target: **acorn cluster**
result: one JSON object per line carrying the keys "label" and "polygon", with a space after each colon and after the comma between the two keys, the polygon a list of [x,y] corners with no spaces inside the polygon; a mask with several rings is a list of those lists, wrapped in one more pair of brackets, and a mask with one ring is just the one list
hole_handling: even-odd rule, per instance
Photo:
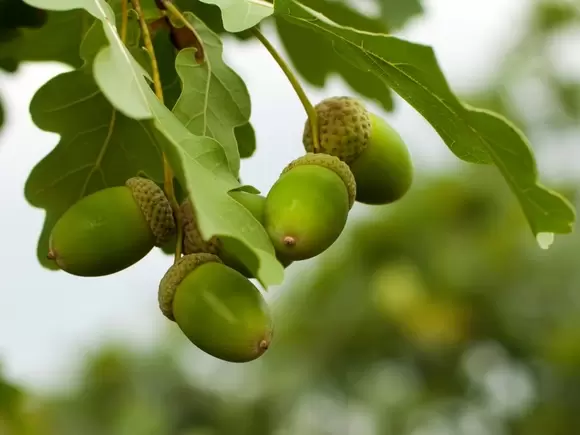
{"label": "acorn cluster", "polygon": [[[413,176],[413,169],[409,152],[398,133],[378,116],[368,111],[362,103],[350,97],[333,97],[323,101],[315,107],[318,117],[318,147],[314,142],[310,122],[306,122],[302,139],[306,153],[286,166],[266,196],[239,191],[229,192],[230,196],[248,210],[268,233],[281,264],[286,267],[294,262],[313,258],[325,251],[339,238],[347,222],[349,213],[355,202],[370,204],[389,204],[399,199],[409,190]],[[183,224],[182,256],[169,269],[160,281],[158,294],[159,306],[165,316],[176,323],[187,338],[196,346],[211,355],[229,362],[244,362],[256,359],[268,349],[273,336],[273,323],[269,308],[257,287],[251,281],[253,274],[218,236],[204,240],[197,224],[194,204],[187,198],[180,206],[179,214]],[[122,186],[106,188],[84,197],[64,212],[54,226],[50,235],[48,256],[62,270],[77,276],[94,277],[116,273],[140,261],[155,247],[161,247],[175,236],[177,224],[171,205],[160,186],[145,178],[133,177]]]}
{"label": "acorn cluster", "polygon": [[[335,156],[348,164],[356,182],[356,202],[372,205],[382,205],[392,203],[403,197],[411,187],[414,171],[410,154],[402,138],[386,120],[371,112],[357,99],[350,97],[333,97],[322,101],[315,108],[318,115],[320,152]],[[314,146],[310,122],[307,121],[304,130],[303,143],[307,151],[314,152]]]}

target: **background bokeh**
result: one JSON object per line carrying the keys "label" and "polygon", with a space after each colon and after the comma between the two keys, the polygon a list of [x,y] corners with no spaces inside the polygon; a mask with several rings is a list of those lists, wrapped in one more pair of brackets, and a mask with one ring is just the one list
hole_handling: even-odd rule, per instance
{"label": "background bokeh", "polygon": [[[223,363],[197,350],[157,311],[157,283],[172,259],[157,251],[132,268],[110,277],[83,279],[42,269],[36,259],[36,242],[44,214],[24,202],[23,186],[30,169],[58,142],[58,136],[38,130],[27,115],[30,99],[39,86],[68,67],[50,63],[27,63],[11,74],[0,72],[0,84],[5,120],[0,136],[0,435],[475,435],[571,435],[580,431],[580,236],[559,236],[551,249],[542,251],[533,239],[518,204],[495,169],[458,162],[425,121],[400,99],[394,98],[394,112],[386,112],[382,101],[366,99],[373,110],[383,114],[400,132],[410,146],[418,176],[409,195],[394,205],[383,207],[356,206],[347,228],[335,245],[317,259],[293,264],[283,285],[271,288],[266,295],[274,311],[276,330],[272,347],[261,359],[242,365]],[[536,153],[543,182],[565,194],[576,206],[580,171],[580,5],[574,0],[434,0],[428,1],[358,0],[349,4],[370,15],[377,14],[400,36],[432,45],[452,86],[466,102],[502,112],[526,132]],[[244,181],[266,192],[286,163],[302,153],[300,140],[305,114],[284,76],[259,44],[226,37],[226,59],[247,82],[253,105],[252,119],[257,134],[258,152],[241,167]],[[330,95],[355,93],[342,77],[331,73],[323,83],[297,62],[313,102]],[[268,24],[264,32],[292,59],[292,45],[284,46],[284,30]]]}

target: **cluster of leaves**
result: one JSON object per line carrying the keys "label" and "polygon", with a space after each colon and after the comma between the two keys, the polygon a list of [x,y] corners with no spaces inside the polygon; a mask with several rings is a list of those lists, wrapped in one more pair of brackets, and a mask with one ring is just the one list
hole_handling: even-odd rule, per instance
{"label": "cluster of leaves", "polygon": [[[392,91],[398,94],[424,116],[458,158],[468,162],[495,165],[517,198],[537,239],[571,231],[576,214],[568,200],[539,184],[536,165],[529,143],[518,129],[497,114],[464,105],[450,89],[431,48],[386,34],[409,16],[422,10],[418,1],[408,2],[403,14],[389,23],[393,2],[382,0],[380,17],[368,17],[345,4],[322,0],[277,0],[273,3],[255,0],[176,2],[197,34],[188,34],[182,23],[167,21],[153,0],[142,1],[143,14],[152,30],[165,93],[163,102],[153,93],[151,60],[145,49],[135,10],[129,11],[126,35],[121,36],[123,3],[119,0],[26,0],[24,8],[45,17],[39,27],[32,29],[17,21],[2,25],[2,33],[14,34],[1,44],[0,65],[13,67],[23,60],[59,60],[75,68],[50,80],[36,93],[30,109],[34,122],[42,129],[60,134],[61,142],[33,169],[26,186],[26,197],[32,205],[46,209],[46,219],[38,247],[38,257],[46,267],[47,237],[57,218],[79,198],[105,187],[121,184],[127,178],[140,174],[162,183],[162,154],[168,159],[181,188],[196,206],[201,234],[207,238],[215,235],[237,241],[237,257],[251,269],[265,287],[282,282],[283,272],[265,231],[249,212],[226,193],[234,189],[254,189],[239,182],[240,159],[251,155],[256,143],[250,123],[250,97],[242,80],[223,61],[220,34],[226,32],[248,39],[254,26],[272,18],[296,69],[310,82],[322,86],[331,71],[337,71],[357,93],[377,99],[387,110],[392,107]],[[6,0],[9,8],[21,0]]]}

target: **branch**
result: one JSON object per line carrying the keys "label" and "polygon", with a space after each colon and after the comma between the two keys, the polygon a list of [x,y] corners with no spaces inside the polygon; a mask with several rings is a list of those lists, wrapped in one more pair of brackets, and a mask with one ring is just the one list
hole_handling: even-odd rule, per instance
{"label": "branch", "polygon": [[[182,251],[183,229],[180,207],[175,195],[173,179],[174,177],[173,172],[164,153],[163,155],[164,177],[164,187],[165,193],[171,205],[176,222],[177,230],[177,240],[175,250],[174,262],[177,262],[181,257]],[[163,92],[157,60],[154,49],[149,28],[146,22],[141,6],[140,0],[131,0],[132,3],[138,15],[145,47],[149,54],[151,62],[154,88],[157,97],[163,104]]]}

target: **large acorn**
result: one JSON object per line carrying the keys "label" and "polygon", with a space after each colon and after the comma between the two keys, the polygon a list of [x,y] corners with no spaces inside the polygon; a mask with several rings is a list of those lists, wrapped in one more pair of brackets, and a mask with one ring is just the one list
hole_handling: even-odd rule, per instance
{"label": "large acorn", "polygon": [[354,178],[347,164],[335,157],[327,154],[315,154],[309,153],[290,163],[270,190],[266,198],[264,214],[264,225],[280,258],[286,261],[297,261],[315,257],[331,246],[342,232],[346,224],[349,211],[355,201],[356,185]]}
{"label": "large acorn", "polygon": [[223,264],[219,257],[212,254],[191,254],[183,257],[170,268],[160,282],[159,291],[159,305],[162,312],[168,319],[175,321],[181,330],[192,343],[205,352],[217,358],[231,362],[247,362],[262,356],[269,347],[272,339],[273,325],[268,305],[257,288],[239,272]]}
{"label": "large acorn", "polygon": [[370,113],[372,127],[367,148],[349,165],[358,185],[356,198],[358,202],[374,205],[388,204],[396,201],[403,197],[411,187],[414,175],[414,170],[410,153],[402,138],[385,120],[375,114]]}
{"label": "large acorn", "polygon": [[58,220],[51,231],[48,258],[53,260],[63,270],[73,275],[94,277],[112,274],[131,266],[143,258],[156,246],[160,246],[172,236],[175,230],[175,222],[170,204],[163,192],[153,181],[143,178],[135,177],[128,180],[124,186],[115,186],[98,191],[82,198],[68,209]]}

